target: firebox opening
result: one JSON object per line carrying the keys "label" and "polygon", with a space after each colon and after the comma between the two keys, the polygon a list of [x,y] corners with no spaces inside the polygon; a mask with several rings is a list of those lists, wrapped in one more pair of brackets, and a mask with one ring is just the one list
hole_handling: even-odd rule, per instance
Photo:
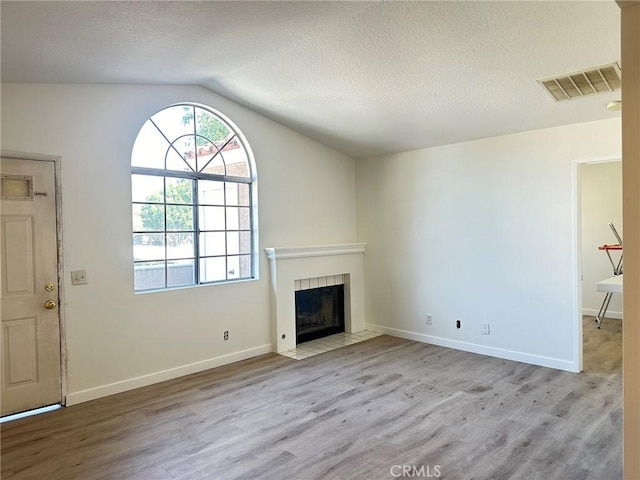
{"label": "firebox opening", "polygon": [[296,322],[296,343],[298,344],[345,331],[344,300],[344,285],[330,286],[298,291],[295,292]]}

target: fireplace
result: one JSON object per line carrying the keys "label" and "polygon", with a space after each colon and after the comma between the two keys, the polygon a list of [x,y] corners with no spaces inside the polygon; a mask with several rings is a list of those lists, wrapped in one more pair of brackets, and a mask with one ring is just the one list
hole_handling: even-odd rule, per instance
{"label": "fireplace", "polygon": [[296,320],[295,291],[343,284],[344,300],[344,331],[351,333],[362,331],[365,323],[364,314],[364,275],[363,260],[366,244],[362,243],[338,244],[315,246],[285,247],[270,247],[264,248],[270,261],[271,285],[271,293],[272,345],[273,351],[279,353],[293,349],[296,345]]}
{"label": "fireplace", "polygon": [[295,291],[296,322],[296,345],[305,342],[345,331],[344,308],[344,284],[324,287]]}

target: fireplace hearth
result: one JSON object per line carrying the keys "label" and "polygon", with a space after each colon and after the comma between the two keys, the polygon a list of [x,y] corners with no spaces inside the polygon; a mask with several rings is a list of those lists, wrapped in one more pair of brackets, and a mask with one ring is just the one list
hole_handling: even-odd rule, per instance
{"label": "fireplace hearth", "polygon": [[297,291],[295,293],[296,327],[296,344],[302,343],[345,331],[344,298],[344,285],[329,286]]}

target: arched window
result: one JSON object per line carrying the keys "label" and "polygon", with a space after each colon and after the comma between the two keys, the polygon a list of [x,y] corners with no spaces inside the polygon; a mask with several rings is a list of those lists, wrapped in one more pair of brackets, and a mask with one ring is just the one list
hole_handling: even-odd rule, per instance
{"label": "arched window", "polygon": [[251,151],[243,136],[231,122],[220,114],[207,107],[191,104],[178,104],[163,109],[147,120],[137,136],[132,153],[132,193],[134,272],[134,291],[154,290],[254,278],[256,274],[255,247],[256,232],[255,211],[255,191],[256,173]]}

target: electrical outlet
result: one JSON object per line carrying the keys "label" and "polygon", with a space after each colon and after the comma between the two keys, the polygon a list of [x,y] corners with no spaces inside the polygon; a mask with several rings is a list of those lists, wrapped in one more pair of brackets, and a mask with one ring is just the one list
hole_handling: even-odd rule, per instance
{"label": "electrical outlet", "polygon": [[486,323],[484,324],[482,324],[481,333],[484,335],[490,335],[490,324]]}
{"label": "electrical outlet", "polygon": [[426,314],[425,319],[425,324],[428,325],[432,325],[432,315],[430,314]]}
{"label": "electrical outlet", "polygon": [[457,319],[459,320],[456,320],[456,329],[460,329],[461,327],[461,320]]}
{"label": "electrical outlet", "polygon": [[223,336],[223,337],[225,341],[229,340],[229,331],[224,331]]}
{"label": "electrical outlet", "polygon": [[74,285],[83,285],[88,283],[87,278],[86,271],[84,270],[79,270],[77,271],[71,271],[71,284]]}

